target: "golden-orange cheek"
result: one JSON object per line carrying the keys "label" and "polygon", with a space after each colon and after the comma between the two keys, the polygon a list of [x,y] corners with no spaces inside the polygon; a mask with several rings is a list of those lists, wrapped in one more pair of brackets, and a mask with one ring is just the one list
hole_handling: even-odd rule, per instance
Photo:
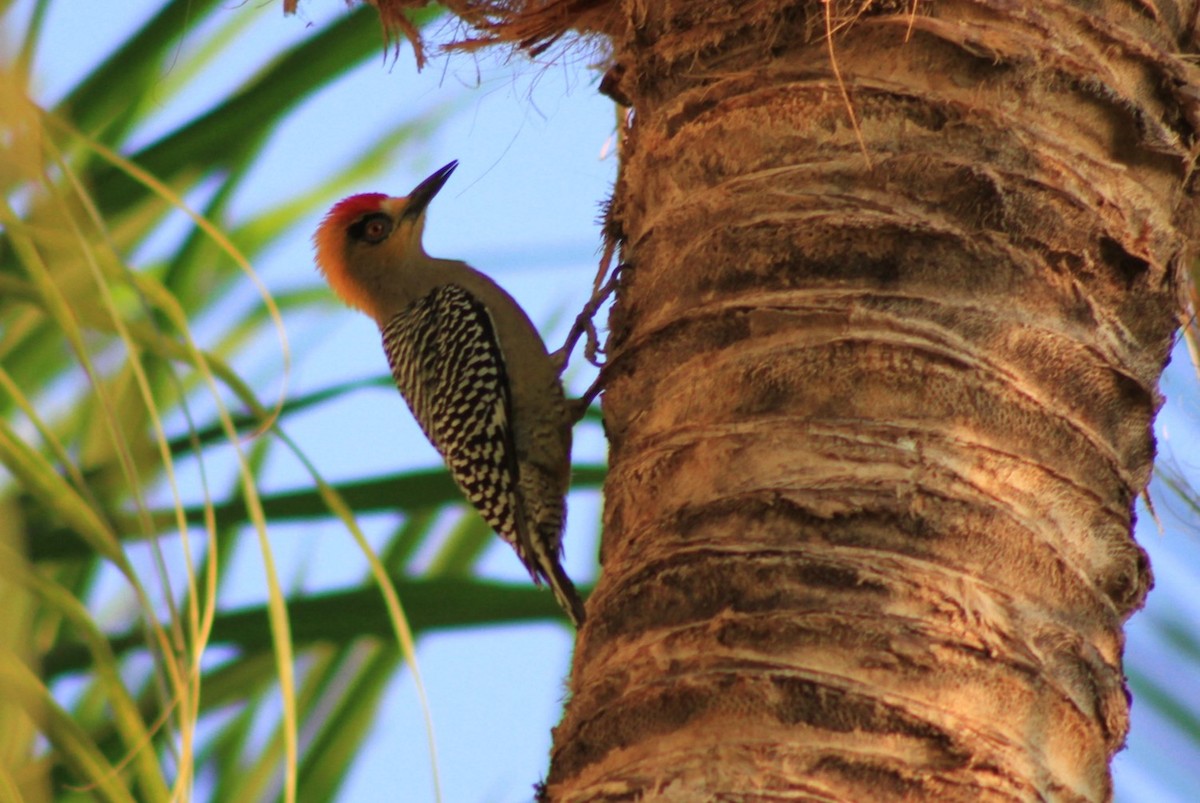
{"label": "golden-orange cheek", "polygon": [[346,268],[345,227],[341,221],[327,221],[316,233],[314,240],[316,247],[316,261],[320,271],[335,294],[350,306],[371,314],[372,306],[370,296],[360,283],[351,277]]}
{"label": "golden-orange cheek", "polygon": [[360,284],[352,279],[343,271],[334,271],[327,272],[326,277],[332,290],[349,306],[371,314],[373,305],[370,295]]}

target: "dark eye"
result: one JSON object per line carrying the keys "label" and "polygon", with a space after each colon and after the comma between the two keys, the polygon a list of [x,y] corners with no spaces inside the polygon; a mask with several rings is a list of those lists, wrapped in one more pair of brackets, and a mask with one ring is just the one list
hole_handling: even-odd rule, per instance
{"label": "dark eye", "polygon": [[375,213],[363,217],[350,226],[348,230],[350,237],[372,244],[376,244],[387,238],[392,230],[392,221],[388,215],[381,213]]}

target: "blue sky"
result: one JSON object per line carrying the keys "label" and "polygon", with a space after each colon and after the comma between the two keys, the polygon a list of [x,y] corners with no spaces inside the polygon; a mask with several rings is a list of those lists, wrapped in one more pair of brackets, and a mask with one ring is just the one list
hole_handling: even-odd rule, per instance
{"label": "blue sky", "polygon": [[[523,303],[555,349],[590,289],[600,240],[596,219],[615,175],[615,160],[600,156],[612,147],[613,105],[596,93],[586,53],[577,53],[564,65],[505,64],[498,56],[435,58],[419,75],[405,45],[396,61],[373,59],[330,86],[298,111],[271,143],[234,210],[248,213],[328,174],[394,124],[452,109],[446,121],[380,169],[378,180],[355,189],[403,194],[434,169],[455,158],[461,166],[431,207],[425,241],[431,254],[464,259],[491,274]],[[458,631],[423,638],[419,654],[437,732],[444,796],[447,801],[524,801],[546,769],[551,729],[560,713],[572,639],[562,626],[539,626]],[[1158,587],[1129,629],[1129,665],[1200,705],[1196,664],[1181,671],[1159,622],[1176,621],[1194,632],[1200,609],[1196,514],[1160,490],[1154,498],[1168,529],[1160,535],[1147,515],[1140,516],[1139,539],[1153,555]],[[370,391],[289,421],[288,429],[331,481],[379,471],[436,465],[437,459],[393,391]],[[388,693],[369,744],[355,765],[343,800],[433,800],[422,720],[410,680],[401,675]],[[283,18],[278,0],[253,4],[230,3],[219,15],[254,15],[254,22],[217,68],[199,76],[158,110],[156,127],[142,132],[147,140],[222,94],[282,46],[347,11],[340,1],[308,0],[297,17]],[[151,0],[93,3],[54,1],[36,71],[42,96],[52,101],[160,3]],[[374,324],[357,313],[333,306],[327,315],[287,320],[296,357],[289,390],[297,394],[341,380],[380,375],[386,368]],[[1135,702],[1131,748],[1115,760],[1119,800],[1183,801],[1186,789],[1200,785],[1200,751],[1147,705]],[[318,533],[271,528],[282,575],[314,589],[356,584],[366,571],[363,558],[341,530]],[[1159,421],[1161,454],[1195,473],[1197,388],[1181,351],[1164,386],[1171,401]],[[317,282],[308,239],[320,216],[315,216],[254,267],[276,289]],[[599,501],[593,493],[571,496],[566,568],[574,578],[587,582],[594,574]],[[231,569],[237,593],[227,606],[264,598],[257,549],[248,540]],[[527,577],[511,552],[497,542],[482,564],[483,573],[514,582]],[[271,463],[265,482],[271,489],[293,487],[307,481],[299,468],[282,458]],[[604,444],[595,429],[578,431],[577,460],[602,460]],[[588,384],[587,372],[571,376],[576,392]],[[269,343],[256,358],[266,363],[276,358]],[[385,522],[364,522],[369,533],[381,534]],[[181,47],[198,47],[199,35]]]}

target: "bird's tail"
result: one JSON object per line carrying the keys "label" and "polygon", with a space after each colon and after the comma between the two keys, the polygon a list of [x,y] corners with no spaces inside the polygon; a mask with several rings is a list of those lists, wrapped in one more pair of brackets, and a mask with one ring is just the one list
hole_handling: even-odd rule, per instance
{"label": "bird's tail", "polygon": [[557,559],[552,559],[544,562],[541,568],[544,576],[557,602],[567,615],[577,630],[581,628],[586,619],[584,604],[577,590]]}

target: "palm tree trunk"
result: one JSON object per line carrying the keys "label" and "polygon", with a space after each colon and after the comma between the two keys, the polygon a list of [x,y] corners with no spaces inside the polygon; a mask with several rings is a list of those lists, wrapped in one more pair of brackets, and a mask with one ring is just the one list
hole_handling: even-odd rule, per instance
{"label": "palm tree trunk", "polygon": [[1104,800],[1111,797],[1109,762],[1129,728],[1121,630],[1152,584],[1147,559],[1131,536],[1134,501],[1150,477],[1158,380],[1173,341],[1196,208],[1190,182],[1197,115],[1196,73],[1176,55],[1192,45],[1193,3],[918,2],[853,2],[628,1],[614,48],[619,88],[634,108],[612,212],[628,264],[610,322],[610,378],[603,405],[611,444],[601,576],[576,653],[568,711],[556,737],[545,797],[552,800]]}

